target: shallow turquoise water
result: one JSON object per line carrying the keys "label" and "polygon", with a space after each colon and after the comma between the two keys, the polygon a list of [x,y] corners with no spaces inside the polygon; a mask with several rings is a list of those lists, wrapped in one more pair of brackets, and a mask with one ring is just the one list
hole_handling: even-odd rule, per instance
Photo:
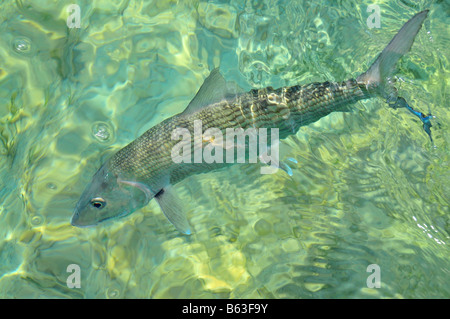
{"label": "shallow turquoise water", "polygon": [[[332,5],[325,1],[80,1],[81,28],[69,29],[66,23],[70,1],[2,1],[0,9],[0,197],[0,298],[431,298],[449,298],[449,185],[448,85],[449,81],[449,3],[444,1],[380,1],[381,28],[369,29],[367,23],[369,2],[340,1]],[[305,128],[286,140],[281,150],[283,156],[296,158],[292,178],[283,173],[261,176],[257,165],[236,165],[224,171],[192,177],[176,185],[194,231],[192,236],[179,235],[154,203],[124,219],[85,230],[72,227],[69,220],[76,202],[95,171],[107,157],[162,120],[184,110],[211,69],[219,65],[225,77],[247,89],[352,78],[363,72],[403,24],[417,12],[429,8],[430,13],[411,51],[399,64],[396,87],[414,106],[437,117],[433,124],[434,144],[423,131],[419,122],[407,110],[391,110],[377,98],[355,104],[353,112],[333,114]],[[81,288],[68,288],[66,267],[75,263],[81,268]],[[368,265],[380,265],[381,289],[367,287]]]}

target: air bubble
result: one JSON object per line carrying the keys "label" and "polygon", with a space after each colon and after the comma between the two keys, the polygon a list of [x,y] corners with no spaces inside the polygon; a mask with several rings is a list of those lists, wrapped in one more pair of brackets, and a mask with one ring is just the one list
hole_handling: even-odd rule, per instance
{"label": "air bubble", "polygon": [[46,184],[46,186],[48,189],[55,190],[57,189],[57,187],[54,183],[50,182]]}
{"label": "air bubble", "polygon": [[112,129],[107,123],[101,122],[96,122],[92,127],[92,134],[95,139],[103,143],[108,142],[112,140],[112,135],[113,130]]}
{"label": "air bubble", "polygon": [[44,219],[40,216],[36,215],[37,216],[33,216],[31,219],[31,224],[35,226],[37,226],[41,224],[43,220]]}
{"label": "air bubble", "polygon": [[110,299],[114,299],[119,297],[120,295],[120,291],[118,289],[112,288],[108,288],[107,292],[106,293],[107,298]]}
{"label": "air bubble", "polygon": [[14,51],[21,54],[27,54],[31,52],[31,46],[32,48],[31,40],[25,37],[18,37],[13,40],[12,45]]}

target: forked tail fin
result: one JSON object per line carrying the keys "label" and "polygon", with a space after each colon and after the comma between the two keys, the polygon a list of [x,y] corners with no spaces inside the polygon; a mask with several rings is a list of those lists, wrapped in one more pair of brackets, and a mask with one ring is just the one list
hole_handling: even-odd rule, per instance
{"label": "forked tail fin", "polygon": [[364,83],[368,89],[375,89],[377,93],[387,97],[389,89],[386,84],[388,77],[394,74],[396,64],[399,59],[410,50],[415,38],[421,27],[423,22],[427,16],[429,10],[424,10],[413,17],[407,22],[403,26],[381,53],[367,71],[359,76],[356,80],[360,83]]}
{"label": "forked tail fin", "polygon": [[405,98],[398,97],[395,88],[388,83],[388,78],[394,74],[395,70],[396,64],[401,57],[409,51],[414,41],[415,37],[421,28],[424,21],[428,14],[429,10],[424,10],[413,17],[407,22],[403,26],[381,53],[366,72],[357,77],[357,82],[365,85],[369,92],[378,94],[387,99],[387,101],[393,108],[405,107],[422,121],[425,132],[429,135],[431,142],[433,142],[431,134],[431,124],[430,119],[435,117],[430,114],[426,115],[421,112],[416,110],[406,102]]}

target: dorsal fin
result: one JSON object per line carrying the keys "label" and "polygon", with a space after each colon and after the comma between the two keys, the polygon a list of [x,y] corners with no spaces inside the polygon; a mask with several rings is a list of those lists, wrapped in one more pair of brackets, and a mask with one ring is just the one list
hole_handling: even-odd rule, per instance
{"label": "dorsal fin", "polygon": [[216,103],[224,99],[229,98],[236,95],[243,91],[233,82],[227,82],[222,75],[219,70],[219,68],[216,68],[211,71],[209,75],[204,81],[202,85],[195,96],[189,104],[182,114],[184,115],[191,114],[201,109],[206,106],[211,104]]}

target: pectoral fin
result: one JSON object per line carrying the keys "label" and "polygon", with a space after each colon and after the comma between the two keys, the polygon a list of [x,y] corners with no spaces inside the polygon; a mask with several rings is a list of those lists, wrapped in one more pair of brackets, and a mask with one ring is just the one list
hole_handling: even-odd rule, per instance
{"label": "pectoral fin", "polygon": [[170,186],[164,188],[155,195],[155,198],[160,206],[164,214],[168,219],[176,228],[176,229],[185,234],[190,235],[191,233],[190,226],[188,222],[185,214],[183,210],[181,201]]}

